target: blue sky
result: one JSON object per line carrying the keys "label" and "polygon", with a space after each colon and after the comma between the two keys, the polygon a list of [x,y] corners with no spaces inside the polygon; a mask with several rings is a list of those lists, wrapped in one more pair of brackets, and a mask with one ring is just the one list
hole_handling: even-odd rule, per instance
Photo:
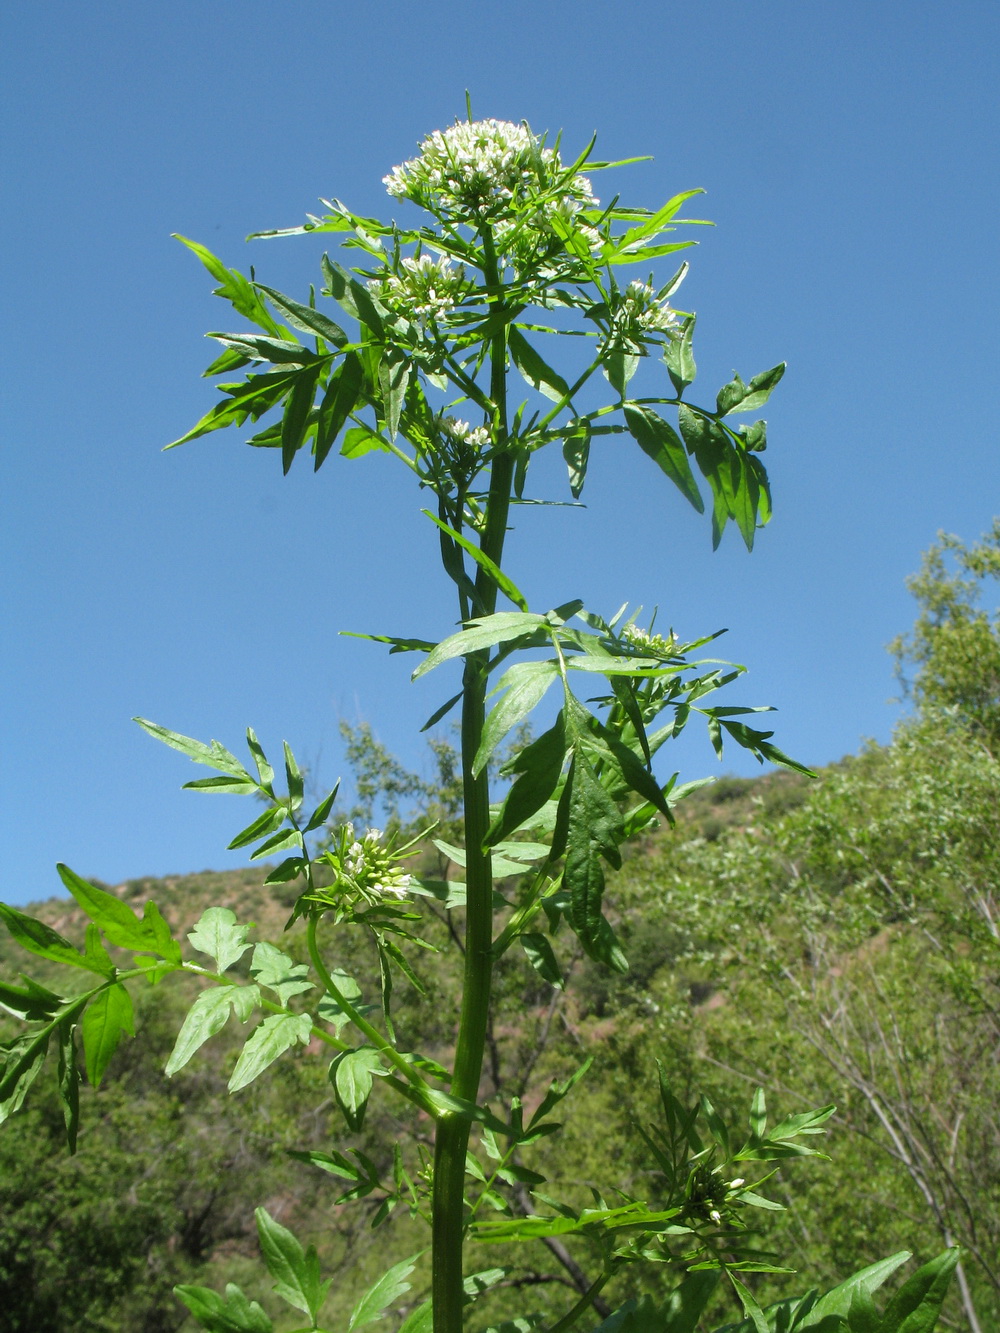
{"label": "blue sky", "polygon": [[[509,546],[511,570],[539,605],[581,596],[600,611],[640,601],[686,636],[728,626],[724,653],[751,669],[731,702],[774,703],[778,744],[817,765],[892,733],[894,683],[885,643],[914,617],[904,580],[940,527],[975,539],[997,511],[997,82],[1000,14],[995,3],[660,3],[335,3],[74,3],[38,0],[0,15],[4,146],[3,515],[6,650],[0,663],[6,848],[0,896],[21,903],[56,891],[55,861],[108,881],[239,864],[223,846],[251,814],[234,799],[178,791],[198,771],[130,724],[133,713],[236,748],[248,723],[277,751],[284,736],[324,782],[343,769],[337,719],[364,720],[413,767],[426,762],[416,732],[451,682],[408,683],[408,661],[337,633],[350,628],[440,639],[454,619],[418,494],[390,459],[331,460],[318,476],[300,465],[284,480],[273,452],[247,450],[234,430],[161,454],[213,401],[202,334],[229,319],[201,267],[169,234],[187,234],[271,285],[302,295],[317,272],[322,238],[243,243],[250,230],[294,224],[331,193],[361,212],[392,214],[380,180],[425,134],[463,114],[467,86],[477,115],[522,120],[580,147],[596,128],[603,156],[654,155],[614,185],[649,207],[693,185],[708,191],[695,212],[718,225],[700,231],[681,305],[698,311],[699,385],[707,399],[735,368],[746,377],[785,358],[790,369],[767,409],[775,517],[749,557],[731,532],[713,555],[708,531],[638,450],[606,449],[592,463],[585,510],[521,511]],[[677,753],[685,778],[719,768],[701,737]],[[564,483],[555,464],[537,482],[557,494]],[[723,770],[756,771],[732,753]]]}

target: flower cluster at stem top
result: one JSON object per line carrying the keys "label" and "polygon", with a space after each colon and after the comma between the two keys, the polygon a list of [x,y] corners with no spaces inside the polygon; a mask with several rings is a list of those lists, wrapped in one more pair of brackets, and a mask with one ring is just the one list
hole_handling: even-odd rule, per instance
{"label": "flower cluster at stem top", "polygon": [[672,634],[667,638],[650,632],[630,623],[623,626],[618,633],[621,640],[629,647],[647,656],[670,657],[676,649],[676,640]]}
{"label": "flower cluster at stem top", "polygon": [[457,122],[445,131],[434,131],[420,143],[420,155],[394,168],[383,180],[391,197],[410,200],[441,214],[458,215],[461,220],[484,221],[511,215],[528,200],[543,199],[545,208],[572,211],[597,204],[587,177],[568,174],[556,150],[544,147],[526,125],[490,119],[476,122]]}

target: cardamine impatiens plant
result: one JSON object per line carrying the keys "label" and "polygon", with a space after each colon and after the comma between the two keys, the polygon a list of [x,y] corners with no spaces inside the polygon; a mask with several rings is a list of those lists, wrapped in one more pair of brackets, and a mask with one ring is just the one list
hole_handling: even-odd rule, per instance
{"label": "cardamine impatiens plant", "polygon": [[[648,1199],[608,1186],[559,1201],[524,1162],[532,1144],[559,1129],[550,1116],[587,1067],[541,1091],[535,1109],[482,1102],[480,1090],[494,966],[509,949],[521,949],[548,985],[563,986],[558,940],[569,932],[596,963],[623,972],[629,965],[604,906],[605,866],[620,867],[622,845],[671,812],[693,784],[653,774],[660,750],[692,721],[704,722],[717,753],[728,739],[760,759],[800,769],[749,721],[758,709],[715,702],[744,669],[698,656],[715,634],[684,641],[621,609],[605,617],[567,589],[564,603],[534,610],[503,566],[512,506],[543,503],[527,489],[534,455],[552,445],[562,450],[572,502],[584,492],[591,448],[633,441],[685,502],[710,515],[714,544],[732,521],[748,549],[771,514],[762,408],[784,373],[784,364],[726,383],[708,406],[693,402],[695,316],[675,306],[687,263],[663,280],[652,276],[660,261],[694,243],[674,236],[689,190],[653,210],[596,198],[591,175],[624,164],[594,160],[592,142],[573,160],[522,125],[470,117],[424,139],[418,155],[384,177],[402,221],[359,217],[336,199],[300,227],[262,235],[326,234],[359,260],[352,268],[323,254],[321,299],[299,300],[244,276],[189,240],[244,327],[211,334],[221,349],[205,373],[223,377],[221,400],[175,444],[276,413],[248,442],[279,451],[285,474],[304,451],[319,470],[335,448],[349,462],[377,450],[394,456],[427,495],[444,575],[454,587],[457,629],[425,639],[361,635],[419,659],[413,675],[454,676],[428,727],[455,711],[460,719],[464,846],[437,841],[455,871],[437,880],[410,867],[433,828],[407,843],[331,822],[337,789],[307,810],[303,774],[286,744],[283,788],[252,729],[247,765],[216,740],[204,744],[143,720],[142,727],[213,773],[187,787],[255,796],[264,806],[229,845],[277,861],[264,882],[297,891],[288,930],[304,933],[308,964],[250,933],[228,908],[210,907],[188,937],[194,955],[185,955],[152,902],[140,920],[122,900],[60,866],[62,881],[90,919],[84,951],[13,907],[0,907],[7,929],[27,951],[70,968],[87,983],[60,995],[31,980],[0,985],[0,1001],[27,1026],[5,1050],[0,1105],[14,1113],[53,1048],[70,1149],[76,1146],[81,1056],[95,1088],[132,1020],[131,986],[183,973],[203,980],[166,1067],[176,1072],[235,1015],[252,1027],[228,1082],[235,1094],[300,1045],[323,1049],[346,1138],[360,1130],[370,1096],[400,1097],[433,1125],[433,1159],[397,1142],[389,1177],[350,1143],[296,1146],[293,1155],[347,1183],[340,1200],[377,1200],[376,1224],[401,1208],[430,1227],[430,1290],[404,1317],[404,1333],[456,1333],[476,1318],[476,1300],[508,1271],[467,1261],[477,1243],[588,1242],[602,1260],[549,1333],[575,1327],[693,1333],[721,1274],[741,1301],[747,1330],[840,1329],[892,1332],[917,1308],[933,1324],[955,1256],[949,1252],[911,1278],[880,1316],[870,1294],[908,1255],[868,1268],[831,1292],[761,1310],[744,1274],[784,1270],[752,1249],[748,1210],[780,1206],[758,1192],[766,1164],[809,1154],[833,1107],[790,1115],[769,1127],[762,1091],[755,1095],[744,1135],[726,1125],[707,1100],[683,1106],[660,1075],[662,1122],[642,1130],[656,1187]],[[391,1019],[394,985],[420,986],[421,903],[448,912],[465,961],[454,1048],[447,1065],[409,1049]],[[260,1208],[260,1245],[278,1295],[318,1332],[327,1291],[316,1254]],[[209,1333],[268,1333],[272,1319],[241,1291],[181,1286],[177,1295]],[[628,1302],[601,1322],[602,1291],[632,1264],[665,1263],[677,1280],[665,1303]],[[390,1313],[420,1255],[399,1261],[356,1304],[346,1333]],[[373,1003],[337,961],[343,931],[363,931],[379,964],[380,994]],[[554,695],[543,731],[523,741],[528,716]],[[501,769],[510,786],[490,792],[498,754],[520,736]],[[528,1308],[508,1328],[543,1327]]]}

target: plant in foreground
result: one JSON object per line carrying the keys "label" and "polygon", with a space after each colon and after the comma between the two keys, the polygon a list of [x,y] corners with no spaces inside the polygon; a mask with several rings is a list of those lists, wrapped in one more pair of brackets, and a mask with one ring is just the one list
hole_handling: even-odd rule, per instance
{"label": "plant in foreground", "polygon": [[[264,882],[300,888],[288,927],[304,928],[308,964],[250,933],[226,907],[209,908],[188,938],[201,961],[185,960],[153,903],[141,920],[121,901],[60,866],[65,885],[91,919],[83,953],[44,924],[0,906],[8,930],[27,950],[90,975],[89,988],[63,997],[33,982],[2,986],[0,998],[28,1027],[6,1050],[0,1097],[5,1114],[18,1109],[52,1045],[71,1149],[76,1140],[79,1038],[89,1081],[97,1086],[123,1034],[133,1031],[129,985],[186,972],[204,980],[167,1065],[176,1072],[235,1014],[253,1025],[228,1084],[237,1093],[287,1052],[310,1043],[329,1050],[331,1088],[349,1131],[359,1131],[376,1085],[407,1101],[434,1124],[433,1159],[396,1145],[388,1175],[360,1151],[294,1149],[294,1155],[347,1183],[340,1199],[379,1198],[376,1224],[401,1207],[430,1225],[431,1295],[406,1316],[405,1332],[458,1333],[477,1297],[505,1277],[504,1266],[467,1273],[466,1244],[585,1238],[601,1269],[549,1333],[587,1322],[604,1287],[633,1263],[666,1263],[679,1278],[665,1305],[626,1303],[601,1326],[694,1330],[721,1272],[727,1276],[752,1328],[913,1329],[934,1323],[953,1255],[918,1271],[879,1317],[870,1294],[902,1257],[864,1271],[833,1292],[762,1311],[740,1274],[787,1271],[754,1249],[745,1209],[778,1207],[759,1192],[761,1165],[816,1152],[803,1141],[820,1130],[832,1107],[788,1118],[769,1131],[760,1093],[741,1148],[707,1100],[686,1109],[662,1086],[663,1125],[644,1133],[658,1185],[653,1199],[617,1190],[557,1201],[519,1155],[559,1128],[549,1117],[587,1067],[550,1087],[530,1116],[521,1104],[485,1106],[479,1096],[494,963],[517,946],[550,984],[563,982],[553,939],[568,929],[596,962],[623,972],[628,965],[604,907],[605,865],[620,866],[622,845],[671,809],[694,784],[654,778],[652,757],[693,718],[704,718],[717,753],[727,738],[764,760],[799,768],[747,719],[762,709],[716,704],[715,695],[744,669],[698,655],[716,634],[686,642],[641,625],[625,606],[607,620],[576,599],[536,612],[502,566],[512,505],[544,503],[526,492],[533,455],[552,443],[562,448],[573,501],[583,492],[593,442],[629,436],[699,513],[706,507],[696,471],[708,485],[714,543],[732,520],[748,548],[770,515],[765,421],[733,422],[765,405],[785,366],[724,384],[711,407],[692,403],[694,316],[671,305],[688,265],[662,283],[617,275],[693,244],[667,238],[691,190],[654,211],[598,201],[588,173],[626,164],[594,161],[592,143],[572,162],[524,126],[470,119],[426,138],[419,154],[384,178],[391,197],[424,211],[413,227],[357,216],[336,200],[294,233],[329,233],[362,257],[352,270],[323,255],[323,294],[337,315],[246,278],[187,241],[220,284],[217,291],[252,328],[212,334],[222,348],[206,373],[224,376],[222,400],[178,443],[282,409],[249,443],[280,450],[285,473],[305,448],[319,469],[337,441],[348,460],[379,450],[397,457],[429,494],[443,570],[454,585],[460,628],[441,641],[362,635],[421,658],[414,677],[459,663],[462,683],[427,723],[460,709],[464,847],[437,844],[458,868],[455,879],[428,881],[403,865],[410,848],[346,827],[328,830],[336,791],[305,813],[303,775],[286,745],[283,788],[252,730],[248,766],[215,740],[206,745],[145,721],[147,731],[214,772],[188,787],[262,797],[265,808],[229,845],[280,860]],[[430,947],[419,929],[421,897],[454,914],[464,945],[464,983],[450,1067],[406,1048],[391,1019],[395,981],[421,987],[413,949]],[[260,1244],[277,1292],[318,1331],[327,1291],[316,1254],[260,1209]],[[179,1287],[178,1294],[205,1329],[264,1332],[272,1321],[240,1291]],[[505,763],[511,786],[499,803],[490,799],[490,760],[551,691],[560,701],[554,721]],[[336,965],[338,931],[366,930],[379,961],[380,997],[365,1003],[359,983]],[[353,1309],[348,1332],[380,1317],[405,1290],[419,1254],[392,1267]],[[523,1217],[512,1207],[512,1187],[531,1186],[535,1210]],[[540,1326],[528,1312],[511,1327]],[[657,361],[669,392],[654,383]]]}

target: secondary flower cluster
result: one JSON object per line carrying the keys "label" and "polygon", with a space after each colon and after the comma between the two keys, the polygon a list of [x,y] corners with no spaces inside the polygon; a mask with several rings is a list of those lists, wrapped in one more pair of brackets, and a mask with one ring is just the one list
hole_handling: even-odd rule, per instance
{"label": "secondary flower cluster", "polygon": [[490,431],[484,426],[472,428],[468,422],[451,417],[443,417],[440,424],[449,441],[476,450],[483,448],[490,443]]}
{"label": "secondary flower cluster", "polygon": [[348,822],[341,829],[333,844],[319,860],[333,868],[336,876],[334,883],[320,890],[317,895],[332,905],[349,909],[366,906],[376,906],[388,897],[404,900],[409,892],[412,877],[403,870],[394,854],[391,837],[389,845],[383,844],[381,830],[368,828],[360,839],[356,836],[353,824]]}
{"label": "secondary flower cluster", "polygon": [[426,253],[414,258],[408,257],[401,259],[398,272],[388,276],[381,282],[379,294],[381,301],[396,313],[410,319],[438,319],[457,307],[474,285],[467,280],[464,267],[444,258],[435,259]]}
{"label": "secondary flower cluster", "polygon": [[681,322],[676,312],[665,302],[661,302],[652,286],[634,279],[620,294],[611,311],[610,328],[606,338],[606,344],[620,349],[641,353],[644,341],[651,335],[659,333],[675,336],[679,333]]}
{"label": "secondary flower cluster", "polygon": [[674,653],[676,642],[672,634],[667,638],[657,634],[653,634],[633,624],[627,624],[619,631],[619,638],[628,646],[647,656],[668,657]]}
{"label": "secondary flower cluster", "polygon": [[490,119],[476,122],[458,122],[445,131],[434,131],[420,143],[420,155],[394,168],[383,180],[392,197],[406,198],[435,211],[485,220],[516,212],[516,206],[534,196],[545,194],[548,207],[575,209],[596,204],[589,180],[585,176],[567,174],[555,149],[543,147],[526,125]]}

